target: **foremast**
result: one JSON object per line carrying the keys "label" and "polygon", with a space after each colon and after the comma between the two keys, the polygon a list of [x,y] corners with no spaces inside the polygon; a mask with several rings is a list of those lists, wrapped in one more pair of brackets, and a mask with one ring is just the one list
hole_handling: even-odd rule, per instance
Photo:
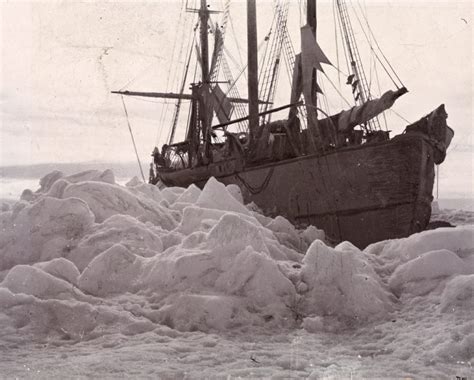
{"label": "foremast", "polygon": [[257,33],[257,25],[256,4],[256,0],[247,0],[247,23],[248,63],[248,85],[249,107],[249,131],[250,147],[253,148],[256,138],[259,125],[258,87],[258,56]]}
{"label": "foremast", "polygon": [[210,148],[211,138],[210,119],[212,110],[210,110],[209,102],[210,94],[209,65],[209,52],[208,31],[209,11],[207,8],[207,0],[201,0],[201,6],[199,11],[200,25],[201,60],[202,78],[202,83],[199,89],[200,105],[200,115],[203,141],[204,145],[204,160],[207,164],[211,158]]}

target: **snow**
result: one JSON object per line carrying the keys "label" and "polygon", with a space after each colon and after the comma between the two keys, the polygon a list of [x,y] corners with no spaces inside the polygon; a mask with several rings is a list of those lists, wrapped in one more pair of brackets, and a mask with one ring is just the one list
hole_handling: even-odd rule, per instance
{"label": "snow", "polygon": [[388,377],[447,378],[473,375],[474,325],[470,316],[474,307],[474,227],[464,213],[446,212],[452,223],[459,214],[462,226],[426,231],[406,238],[375,243],[362,251],[347,241],[333,247],[324,241],[324,232],[311,226],[301,231],[283,217],[270,218],[260,214],[255,205],[244,205],[239,188],[210,179],[204,188],[159,188],[134,179],[123,186],[116,183],[112,171],[87,171],[67,177],[57,170],[41,179],[39,191],[25,191],[19,201],[1,209],[0,221],[0,373],[7,378],[121,377],[148,378],[206,378],[210,377],[277,378],[384,378]]}

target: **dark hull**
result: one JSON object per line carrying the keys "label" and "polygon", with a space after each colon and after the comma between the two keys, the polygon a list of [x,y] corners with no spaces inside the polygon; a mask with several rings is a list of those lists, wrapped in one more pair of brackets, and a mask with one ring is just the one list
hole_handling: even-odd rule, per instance
{"label": "dark hull", "polygon": [[185,187],[193,183],[202,188],[211,175],[225,184],[236,184],[241,188],[245,202],[254,202],[269,216],[283,215],[296,224],[311,224],[324,230],[329,238],[335,241],[349,240],[361,249],[371,243],[386,239],[404,237],[424,229],[430,220],[434,172],[433,148],[428,139],[421,135],[404,134],[388,141],[345,148],[320,156],[312,155],[247,167],[236,160],[231,160],[191,169],[160,171],[160,178],[167,185]]}

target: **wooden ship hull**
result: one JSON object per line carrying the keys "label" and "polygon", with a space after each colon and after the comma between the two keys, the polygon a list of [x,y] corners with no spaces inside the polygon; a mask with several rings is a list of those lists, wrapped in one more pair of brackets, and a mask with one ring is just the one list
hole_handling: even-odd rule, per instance
{"label": "wooden ship hull", "polygon": [[390,238],[400,238],[423,230],[428,224],[431,214],[431,206],[434,174],[433,148],[428,138],[420,134],[405,134],[388,141],[345,148],[321,156],[311,155],[255,166],[243,167],[235,160],[224,161],[206,166],[175,171],[160,171],[160,179],[168,186],[188,186],[193,183],[202,188],[211,175],[226,185],[233,184],[239,185],[246,203],[253,202],[268,216],[282,215],[298,225],[313,225],[325,231],[329,239],[336,241],[348,240],[362,249],[371,243]]}
{"label": "wooden ship hull", "polygon": [[[208,38],[211,12],[205,0],[201,0],[200,8],[187,10],[199,14],[200,34],[198,61],[201,71],[201,81],[191,83],[191,93],[185,93],[188,62],[179,93],[127,91],[113,91],[122,96],[134,96],[173,99],[177,101],[168,143],[163,145],[161,151],[155,146],[150,172],[150,182],[154,184],[160,181],[166,185],[186,187],[194,183],[202,189],[209,178],[214,177],[226,185],[235,184],[241,189],[245,203],[254,202],[265,214],[274,217],[280,214],[299,226],[313,225],[325,231],[327,237],[334,242],[347,240],[361,248],[381,240],[404,237],[427,228],[430,219],[435,164],[442,164],[454,132],[446,125],[447,114],[443,105],[406,128],[404,133],[390,139],[387,125],[382,129],[377,117],[393,106],[396,100],[408,92],[390,65],[386,66],[377,57],[396,88],[374,97],[364,72],[345,2],[336,0],[349,72],[347,83],[354,99],[354,105],[335,114],[323,109],[319,97],[325,96],[318,84],[318,73],[325,73],[321,65],[334,66],[317,43],[316,0],[306,1],[307,24],[301,27],[301,53],[295,55],[286,28],[289,0],[277,5],[275,16],[275,32],[265,38],[272,47],[259,69],[257,35],[256,0],[247,0],[247,47],[248,99],[239,98],[232,75],[224,70],[226,81],[219,81],[219,67],[222,56],[226,21],[214,31],[214,51],[210,60]],[[284,107],[272,108],[282,51],[287,63],[291,85],[290,103]],[[184,141],[176,143],[174,137],[182,100],[190,100],[189,116]],[[271,121],[271,114],[289,108],[287,119]],[[248,103],[248,116],[231,119],[234,108],[242,116],[247,112],[238,107]],[[230,84],[225,93],[219,86],[224,83]],[[213,124],[214,115],[219,121],[218,125]]]}

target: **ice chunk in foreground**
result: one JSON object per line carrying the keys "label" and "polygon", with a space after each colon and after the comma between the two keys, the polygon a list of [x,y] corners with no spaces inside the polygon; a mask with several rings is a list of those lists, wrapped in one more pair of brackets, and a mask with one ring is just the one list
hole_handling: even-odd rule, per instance
{"label": "ice chunk in foreground", "polygon": [[[236,335],[243,331],[261,331],[270,336],[280,329],[290,329],[298,327],[326,336],[354,326],[354,321],[360,322],[349,351],[365,355],[394,352],[408,364],[418,338],[411,333],[422,325],[417,319],[419,310],[429,310],[427,327],[421,334],[431,334],[445,320],[454,325],[419,348],[437,360],[467,359],[472,351],[472,329],[466,321],[472,306],[473,281],[471,268],[474,262],[473,229],[469,227],[424,232],[408,238],[377,243],[362,251],[346,241],[331,249],[319,240],[325,235],[312,226],[300,231],[283,217],[271,218],[259,214],[257,208],[244,206],[236,186],[224,186],[212,178],[201,192],[196,186],[163,189],[143,183],[133,183],[126,187],[112,184],[112,175],[88,172],[68,177],[57,172],[44,179],[42,192],[32,193],[29,202],[20,202],[0,215],[0,328],[7,344],[13,340],[46,341],[56,343],[68,340],[82,341],[110,334],[120,336],[156,330],[145,339],[155,339],[155,332],[166,330],[163,324],[179,330],[214,332],[235,328]],[[179,335],[194,339],[197,334],[183,334],[166,329],[169,340]],[[393,332],[401,325],[410,327],[398,337]],[[282,359],[281,366],[292,367],[291,360]],[[300,338],[304,332],[289,331]],[[436,338],[446,344],[437,347]],[[389,314],[394,304],[397,312]]]}
{"label": "ice chunk in foreground", "polygon": [[424,253],[444,249],[460,254],[464,251],[472,250],[473,246],[474,226],[463,226],[455,228],[441,228],[414,234],[406,238],[382,241],[368,246],[364,251],[370,254],[379,256],[384,260],[391,269],[395,269],[398,265],[411,260]]}
{"label": "ice chunk in foreground", "polygon": [[56,181],[64,177],[64,173],[60,172],[62,171],[55,170],[55,171],[49,173],[40,179],[40,187],[39,192],[43,193],[47,192]]}
{"label": "ice chunk in foreground", "polygon": [[168,230],[173,229],[176,225],[176,221],[172,216],[172,212],[155,203],[145,196],[136,196],[121,186],[98,182],[83,182],[71,185],[66,188],[63,194],[63,198],[72,197],[81,199],[87,203],[94,214],[97,222],[99,223],[111,216],[119,214],[126,214],[135,217],[144,222],[149,221]]}
{"label": "ice chunk in foreground", "polygon": [[36,297],[44,299],[74,299],[80,292],[74,290],[74,286],[66,281],[58,278],[38,268],[26,265],[18,265],[10,270],[0,286],[7,288],[14,293],[21,293],[35,296]]}
{"label": "ice chunk in foreground", "polygon": [[242,193],[239,187],[240,186],[238,186],[234,184],[230,184],[226,186],[226,188],[229,194],[233,196],[239,203],[244,204],[244,201]]}
{"label": "ice chunk in foreground", "polygon": [[76,183],[89,181],[109,183],[110,184],[115,184],[115,178],[114,174],[110,169],[106,169],[106,170],[102,172],[98,170],[89,170],[85,171],[72,175],[64,177],[64,179],[71,183]]}
{"label": "ice chunk in foreground", "polygon": [[57,258],[50,261],[37,263],[33,265],[39,268],[48,273],[56,277],[64,280],[72,284],[77,285],[77,281],[80,273],[77,267],[70,261],[64,258]]}
{"label": "ice chunk in foreground", "polygon": [[95,227],[94,231],[81,239],[77,246],[72,248],[66,257],[77,265],[80,270],[84,269],[95,257],[116,244],[120,244],[124,246],[133,253],[145,257],[149,257],[154,255],[163,250],[163,244],[161,238],[147,225],[128,215],[114,215]]}
{"label": "ice chunk in foreground", "polygon": [[129,191],[130,191],[136,195],[144,195],[148,198],[158,203],[160,203],[164,199],[163,195],[157,186],[149,184],[141,183],[137,184],[139,185],[132,186],[128,186]]}
{"label": "ice chunk in foreground", "polygon": [[470,274],[472,275],[457,276],[448,282],[441,297],[440,310],[444,312],[459,310],[471,313],[474,309],[474,274]]}
{"label": "ice chunk in foreground", "polygon": [[72,175],[66,176],[60,171],[56,170],[46,175],[40,179],[40,188],[37,193],[45,193],[49,192],[51,188],[57,181],[62,179],[68,183],[76,183],[88,181],[92,181],[103,182],[111,184],[115,184],[115,177],[113,172],[109,169],[102,171],[96,170],[88,170],[78,173]]}
{"label": "ice chunk in foreground", "polygon": [[71,198],[63,200],[49,197],[45,197],[35,203],[25,206],[17,212],[12,214],[9,227],[0,232],[0,270],[10,268],[16,264],[25,264],[51,260],[52,258],[64,257],[75,243],[79,239],[92,227],[94,218],[87,204],[79,199]]}
{"label": "ice chunk in foreground", "polygon": [[139,258],[122,245],[115,245],[102,253],[90,262],[79,278],[79,287],[89,293],[98,296],[104,296],[117,293],[133,292],[137,290],[136,285],[140,280],[141,269],[142,265]]}
{"label": "ice chunk in foreground", "polygon": [[196,203],[201,193],[201,191],[196,185],[192,184],[176,199],[176,203]]}
{"label": "ice chunk in foreground", "polygon": [[225,185],[219,182],[212,176],[207,182],[196,203],[197,206],[207,208],[234,212],[250,216],[250,211],[229,192]]}
{"label": "ice chunk in foreground", "polygon": [[328,247],[323,242],[316,240],[309,248],[303,260],[302,281],[308,285],[308,291],[304,294],[306,315],[314,314],[321,315],[332,315],[360,319],[365,319],[382,316],[391,309],[391,302],[387,293],[383,288],[380,280],[363,253],[355,253],[349,250],[338,250]]}
{"label": "ice chunk in foreground", "polygon": [[425,253],[417,258],[399,266],[390,278],[389,285],[395,294],[399,295],[404,291],[408,291],[413,294],[424,294],[434,289],[440,282],[440,278],[451,276],[457,274],[465,274],[469,270],[465,266],[464,261],[451,251],[445,250],[438,250]]}

